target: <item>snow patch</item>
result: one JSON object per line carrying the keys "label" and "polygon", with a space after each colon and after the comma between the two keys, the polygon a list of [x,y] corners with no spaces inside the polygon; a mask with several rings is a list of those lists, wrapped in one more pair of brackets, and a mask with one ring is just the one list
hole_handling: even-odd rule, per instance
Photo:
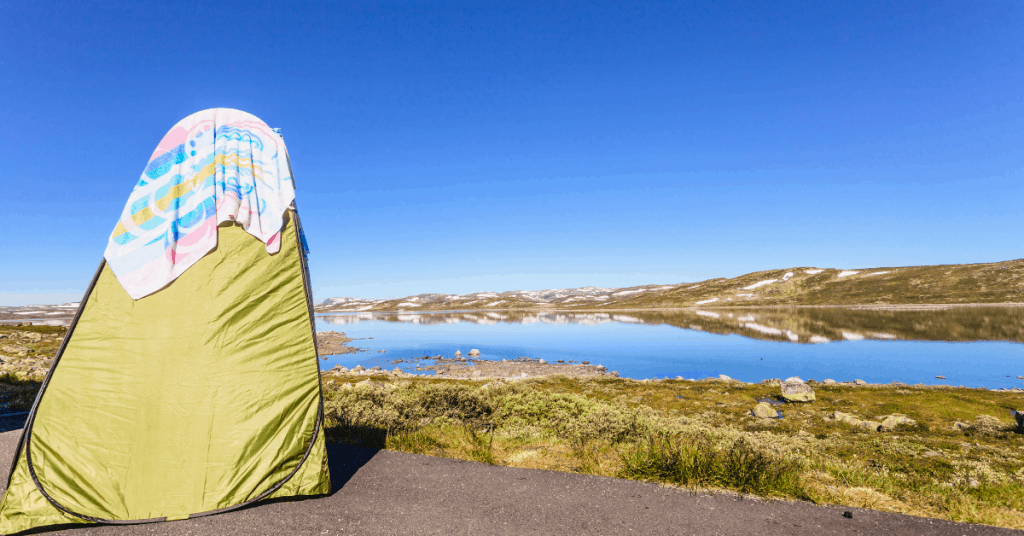
{"label": "snow patch", "polygon": [[815,344],[823,343],[827,343],[831,341],[827,338],[819,335],[815,335],[810,337],[809,342]]}
{"label": "snow patch", "polygon": [[866,277],[870,276],[881,275],[886,274],[891,272],[889,271],[880,271],[882,272],[877,272],[865,274],[861,277]]}
{"label": "snow patch", "polygon": [[889,340],[894,340],[898,338],[894,335],[887,333],[873,333],[871,334],[873,338]]}
{"label": "snow patch", "polygon": [[409,302],[403,302],[398,304],[398,307],[419,307],[422,305]]}
{"label": "snow patch", "polygon": [[770,284],[774,283],[778,281],[777,279],[771,279],[765,280],[742,288],[745,290],[752,290],[764,285]]}
{"label": "snow patch", "polygon": [[792,272],[788,272],[783,276],[782,281],[789,281],[787,280],[794,276],[794,273]]}
{"label": "snow patch", "polygon": [[864,340],[865,336],[857,333],[854,333],[842,331],[842,336],[847,340],[853,341],[857,341]]}
{"label": "snow patch", "polygon": [[697,309],[696,314],[699,316],[707,317],[712,318],[720,318],[720,315],[718,313],[698,310]]}
{"label": "snow patch", "polygon": [[837,276],[839,278],[857,274],[858,272],[859,271],[846,270],[845,271],[841,271]]}
{"label": "snow patch", "polygon": [[751,315],[747,315],[745,316],[740,317],[736,320],[743,322],[748,322],[755,321],[756,319],[757,318]]}
{"label": "snow patch", "polygon": [[744,327],[757,331],[761,333],[773,335],[782,335],[783,333],[781,329],[765,326],[751,322],[743,324]]}
{"label": "snow patch", "polygon": [[614,296],[622,296],[627,295],[644,292],[647,290],[645,289],[639,289],[641,290],[636,290],[622,291],[611,294]]}
{"label": "snow patch", "polygon": [[788,339],[793,342],[798,342],[799,338],[797,334],[790,330],[786,330],[785,333]]}
{"label": "snow patch", "polygon": [[486,307],[490,307],[495,306],[499,304],[503,303],[502,299],[485,305]]}
{"label": "snow patch", "polygon": [[825,271],[824,269],[812,269],[810,270],[805,270],[805,273],[813,275],[821,273]]}
{"label": "snow patch", "polygon": [[[716,298],[711,298],[713,299],[704,300],[696,302],[697,305],[701,305],[704,304],[717,302],[720,299]],[[718,317],[717,313],[715,316]]]}

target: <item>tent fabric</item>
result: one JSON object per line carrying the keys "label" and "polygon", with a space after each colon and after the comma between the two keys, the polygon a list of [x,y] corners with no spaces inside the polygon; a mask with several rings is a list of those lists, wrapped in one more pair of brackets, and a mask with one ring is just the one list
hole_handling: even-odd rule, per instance
{"label": "tent fabric", "polygon": [[30,414],[0,508],[0,533],[9,533],[46,525],[89,522],[138,522],[179,519],[241,506],[257,499],[330,493],[330,484],[324,440],[319,372],[300,225],[293,211],[286,214],[279,254],[267,255],[264,245],[235,223],[220,225],[218,246],[165,289],[136,301],[122,288],[109,264],[101,267]]}
{"label": "tent fabric", "polygon": [[217,245],[217,225],[232,220],[266,244],[267,253],[276,253],[280,248],[279,234],[285,212],[296,198],[284,140],[260,119],[239,110],[219,108],[198,112],[180,121],[162,139],[136,185],[109,240],[105,255],[106,261],[128,293],[136,300],[167,286]]}

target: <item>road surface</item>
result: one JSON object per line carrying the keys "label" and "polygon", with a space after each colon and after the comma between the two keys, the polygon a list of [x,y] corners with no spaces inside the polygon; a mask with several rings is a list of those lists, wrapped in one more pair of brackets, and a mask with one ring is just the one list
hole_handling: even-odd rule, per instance
{"label": "road surface", "polygon": [[[74,526],[69,530],[45,530],[76,536],[99,535],[357,535],[397,534],[478,535],[611,535],[615,534],[672,535],[904,535],[1002,535],[1022,532],[850,508],[822,507],[800,502],[766,502],[723,495],[709,496],[633,481],[548,471],[502,467],[388,451],[328,445],[334,493],[326,497],[261,504],[238,511],[197,519],[132,526]],[[21,431],[8,423],[1,423],[0,444],[0,474],[6,475]],[[852,512],[852,518],[843,517],[843,511]]]}

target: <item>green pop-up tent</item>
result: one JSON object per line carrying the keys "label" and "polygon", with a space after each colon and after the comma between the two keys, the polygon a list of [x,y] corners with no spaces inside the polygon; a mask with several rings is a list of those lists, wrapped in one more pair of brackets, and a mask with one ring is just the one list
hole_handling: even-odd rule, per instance
{"label": "green pop-up tent", "polygon": [[262,499],[329,493],[330,483],[322,425],[323,413],[305,244],[294,202],[294,188],[283,138],[254,116],[236,110],[212,109],[189,116],[165,135],[132,193],[97,271],[28,417],[0,507],[0,532],[9,533],[46,525],[70,523],[134,523],[181,519],[236,509]]}

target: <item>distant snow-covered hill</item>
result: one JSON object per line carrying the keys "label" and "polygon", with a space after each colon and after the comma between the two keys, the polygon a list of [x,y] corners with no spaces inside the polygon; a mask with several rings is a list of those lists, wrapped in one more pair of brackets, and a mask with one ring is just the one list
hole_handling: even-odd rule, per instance
{"label": "distant snow-covered hill", "polygon": [[395,299],[330,298],[315,307],[318,312],[369,311],[406,311],[480,309],[646,309],[692,307],[816,305],[870,305],[874,306],[928,304],[1024,304],[1024,259],[996,263],[851,269],[804,267],[759,271],[733,278],[717,278],[699,282],[670,285],[649,285],[621,288],[588,287],[526,291],[482,292],[461,295],[447,294],[423,294]]}

